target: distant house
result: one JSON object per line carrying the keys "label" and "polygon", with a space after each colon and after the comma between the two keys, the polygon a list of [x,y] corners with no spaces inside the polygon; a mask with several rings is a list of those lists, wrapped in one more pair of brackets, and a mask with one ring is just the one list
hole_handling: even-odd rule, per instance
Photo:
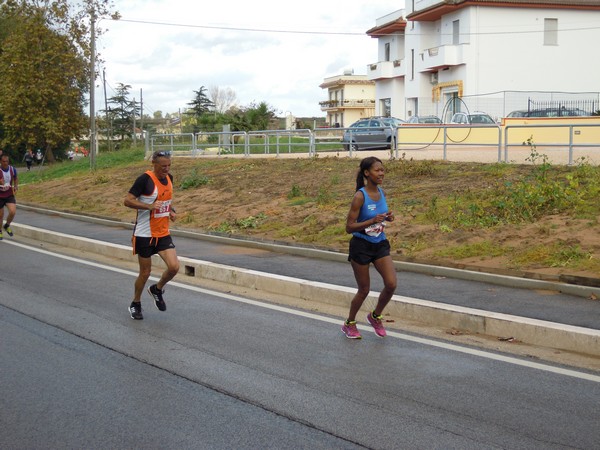
{"label": "distant house", "polygon": [[373,116],[375,112],[375,81],[368,79],[366,75],[354,75],[350,71],[342,75],[326,78],[320,86],[323,89],[327,89],[327,100],[320,102],[321,110],[326,112],[326,122],[328,126],[335,127],[347,127],[359,119],[365,117]]}
{"label": "distant house", "polygon": [[393,12],[376,20],[376,26],[367,31],[368,36],[378,39],[378,61],[367,65],[367,77],[376,83],[375,114],[407,118],[412,115],[436,115],[447,121],[455,111],[482,110],[495,117],[505,117],[511,110],[527,109],[532,98],[554,102],[565,100],[598,101],[600,86],[597,75],[600,64],[597,47],[600,37],[600,0],[531,0],[527,1],[481,0],[455,0],[451,2],[434,0],[410,0],[406,9]]}

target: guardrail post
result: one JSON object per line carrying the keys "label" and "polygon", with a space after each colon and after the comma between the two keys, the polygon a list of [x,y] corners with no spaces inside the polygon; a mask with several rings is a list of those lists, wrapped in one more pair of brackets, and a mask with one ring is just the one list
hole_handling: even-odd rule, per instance
{"label": "guardrail post", "polygon": [[447,126],[443,126],[443,160],[446,161],[447,159]]}
{"label": "guardrail post", "polygon": [[502,131],[500,126],[498,126],[498,163],[502,162],[501,161],[501,155],[502,137]]}
{"label": "guardrail post", "polygon": [[505,126],[504,135],[504,162],[507,163],[508,161],[508,133],[510,126],[506,125],[508,126]]}
{"label": "guardrail post", "polygon": [[573,163],[573,125],[569,125],[569,150],[568,165],[572,165]]}
{"label": "guardrail post", "polygon": [[441,126],[444,130],[444,137],[442,147],[442,158],[445,162],[448,158],[448,149],[447,151],[448,143],[448,127],[444,125]]}

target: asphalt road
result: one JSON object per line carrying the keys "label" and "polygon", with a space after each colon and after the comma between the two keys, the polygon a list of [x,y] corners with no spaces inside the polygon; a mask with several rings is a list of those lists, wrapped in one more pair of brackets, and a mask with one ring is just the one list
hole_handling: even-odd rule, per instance
{"label": "asphalt road", "polygon": [[347,341],[339,330],[339,319],[210,291],[176,282],[167,289],[168,311],[161,313],[144,297],[144,321],[131,321],[127,312],[135,272],[57,255],[13,241],[0,243],[0,388],[0,435],[3,448],[437,448],[485,449],[490,448],[548,449],[557,448],[596,448],[600,439],[600,376],[594,374],[394,332],[382,340],[364,327],[363,341]]}
{"label": "asphalt road", "polygon": [[[503,285],[402,271],[398,275],[398,286],[396,294],[414,298],[553,322],[595,329],[600,329],[600,310],[598,303],[587,299],[554,291],[524,289]],[[178,255],[206,261],[270,273],[354,288],[356,286],[351,269],[346,261],[333,261],[292,255],[276,251],[263,250],[236,245],[230,245],[199,239],[175,236]],[[124,227],[117,227],[50,214],[44,214],[19,208],[15,222],[53,231],[124,245],[131,245],[131,230]],[[372,291],[382,290],[381,278],[372,267]]]}

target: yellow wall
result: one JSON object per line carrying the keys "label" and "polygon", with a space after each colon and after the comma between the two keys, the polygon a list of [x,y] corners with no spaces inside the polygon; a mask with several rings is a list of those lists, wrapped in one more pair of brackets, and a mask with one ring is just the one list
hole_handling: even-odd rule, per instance
{"label": "yellow wall", "polygon": [[[446,123],[446,143],[453,145],[463,144],[468,145],[498,145],[499,139],[504,146],[505,130],[508,130],[507,141],[508,145],[518,145],[533,137],[533,144],[538,146],[547,145],[569,145],[569,127],[563,125],[587,125],[573,128],[573,144],[583,145],[588,144],[600,146],[600,116],[593,117],[549,118],[505,118],[500,126],[500,135],[497,128],[476,126],[470,127],[456,126]],[[423,144],[444,144],[444,127],[425,125],[406,125],[401,127],[398,131],[398,139],[399,147],[413,147]]]}

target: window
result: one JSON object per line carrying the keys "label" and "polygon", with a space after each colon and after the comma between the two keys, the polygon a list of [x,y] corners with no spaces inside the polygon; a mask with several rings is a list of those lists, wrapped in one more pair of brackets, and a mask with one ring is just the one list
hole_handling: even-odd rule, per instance
{"label": "window", "polygon": [[456,20],[452,22],[452,45],[458,45],[460,42],[460,25],[459,20]]}
{"label": "window", "polygon": [[384,61],[390,61],[390,43],[385,43],[385,50]]}
{"label": "window", "polygon": [[380,115],[387,117],[391,116],[391,98],[385,98],[380,100]]}
{"label": "window", "polygon": [[544,40],[543,44],[547,46],[554,45],[558,45],[558,19],[550,18],[546,18],[544,21]]}

